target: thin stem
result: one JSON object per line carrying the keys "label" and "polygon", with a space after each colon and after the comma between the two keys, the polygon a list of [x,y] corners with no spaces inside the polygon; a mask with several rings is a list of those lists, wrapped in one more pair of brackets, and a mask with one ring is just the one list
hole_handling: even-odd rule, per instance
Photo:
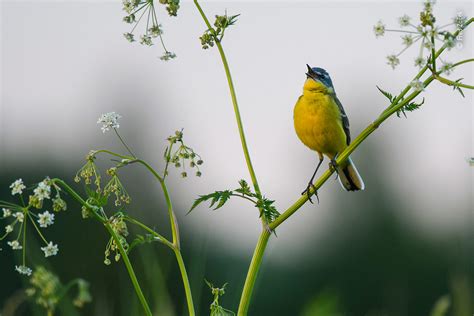
{"label": "thin stem", "polygon": [[250,303],[250,301],[257,276],[263,257],[264,252],[270,236],[271,232],[267,229],[263,229],[257,243],[247,275],[241,297],[238,310],[238,315],[243,316],[247,315],[248,310]]}
{"label": "thin stem", "polygon": [[151,234],[157,239],[164,244],[174,250],[174,245],[163,236],[147,226],[139,221],[135,219],[128,216],[127,216],[123,218],[125,219],[125,220],[140,227],[146,231]]}
{"label": "thin stem", "polygon": [[189,280],[184,262],[181,253],[180,249],[174,247],[174,251],[178,264],[182,278],[185,291],[188,309],[189,314],[190,316],[194,316],[195,314],[193,300]]}
{"label": "thin stem", "polygon": [[140,286],[135,274],[133,267],[126,252],[123,247],[118,236],[109,223],[105,221],[104,225],[111,236],[114,240],[118,248],[131,280],[134,287],[137,295],[147,316],[152,316],[151,311],[145,298]]}
{"label": "thin stem", "polygon": [[[256,193],[260,196],[262,196],[261,192],[255,172],[252,164],[250,155],[248,149],[244,130],[236,95],[235,89],[226,56],[221,43],[216,37],[216,45],[218,49],[224,68],[230,92],[235,115],[242,147],[244,154],[248,170]],[[208,19],[197,0],[194,0],[194,3],[198,10],[201,16],[208,28],[210,32],[214,35],[213,29]],[[262,217],[262,222],[264,221],[264,217]]]}
{"label": "thin stem", "polygon": [[39,235],[40,237],[47,246],[48,242],[47,241],[34,221],[34,220],[30,214],[28,214],[28,217],[31,221],[33,225],[33,226]]}
{"label": "thin stem", "polygon": [[50,180],[62,187],[77,201],[82,205],[92,210],[95,217],[97,219],[102,223],[103,223],[107,230],[114,240],[118,248],[127,270],[133,285],[136,293],[144,309],[147,316],[151,316],[152,314],[147,302],[144,296],[134,271],[127,254],[122,245],[115,231],[111,227],[109,222],[107,221],[94,210],[95,207],[89,204],[85,201],[68,185],[60,179],[55,178],[55,179]]}
{"label": "thin stem", "polygon": [[114,130],[116,134],[120,141],[129,153],[135,158],[136,158],[136,156],[131,150],[124,140],[123,139],[118,132],[116,128],[114,128]]}

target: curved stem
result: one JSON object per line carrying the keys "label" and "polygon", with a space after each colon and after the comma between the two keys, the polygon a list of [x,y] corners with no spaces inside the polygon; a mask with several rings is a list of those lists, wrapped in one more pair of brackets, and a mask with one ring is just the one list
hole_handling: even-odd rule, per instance
{"label": "curved stem", "polygon": [[256,280],[259,269],[262,261],[264,252],[270,236],[271,232],[267,229],[263,229],[257,243],[247,275],[241,297],[238,310],[238,315],[241,316],[247,315],[248,310],[253,290]]}
{"label": "curved stem", "polygon": [[127,254],[122,245],[118,236],[109,223],[105,221],[104,225],[111,236],[114,240],[118,248],[131,280],[134,287],[137,295],[147,316],[152,316],[151,311],[145,298],[140,286],[135,274],[134,270]]}
{"label": "curved stem", "polygon": [[173,248],[177,260],[181,275],[182,276],[183,284],[185,290],[188,309],[189,314],[190,316],[194,316],[195,314],[193,301],[192,294],[190,286],[190,284],[185,265],[182,257],[180,249],[176,248]]}

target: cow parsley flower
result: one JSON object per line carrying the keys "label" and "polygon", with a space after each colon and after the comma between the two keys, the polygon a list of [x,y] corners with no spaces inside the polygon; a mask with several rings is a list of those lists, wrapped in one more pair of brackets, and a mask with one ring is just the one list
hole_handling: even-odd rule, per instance
{"label": "cow parsley flower", "polygon": [[437,20],[433,12],[436,1],[432,0],[424,0],[423,7],[419,15],[418,23],[412,22],[412,19],[406,14],[397,19],[401,29],[387,29],[384,24],[380,21],[373,27],[376,37],[382,36],[387,32],[395,32],[403,34],[402,39],[403,46],[398,53],[388,56],[388,64],[394,69],[400,63],[399,56],[403,53],[410,47],[417,42],[419,42],[419,52],[414,62],[415,66],[422,67],[426,65],[426,60],[432,55],[432,51],[444,45],[448,50],[456,46],[456,38],[453,33],[462,29],[465,25],[466,17],[461,12],[454,17],[453,22],[440,26],[436,24]]}
{"label": "cow parsley flower", "polygon": [[378,21],[378,22],[373,28],[374,34],[375,32],[376,37],[380,37],[384,35],[385,33],[385,25],[381,22],[383,21]]}
{"label": "cow parsley flower", "polygon": [[16,180],[10,185],[11,190],[12,188],[11,193],[13,195],[18,194],[22,194],[23,191],[26,187],[23,183],[22,179],[20,178]]}
{"label": "cow parsley flower", "polygon": [[23,223],[24,219],[24,213],[20,212],[17,212],[12,215],[18,222]]}
{"label": "cow parsley flower", "polygon": [[31,275],[32,271],[31,269],[24,265],[20,265],[22,266],[15,266],[15,269],[18,273],[29,276]]}
{"label": "cow parsley flower", "polygon": [[12,232],[13,231],[13,227],[12,225],[8,225],[5,227],[5,231],[7,235],[8,234]]}
{"label": "cow parsley flower", "polygon": [[46,180],[40,182],[37,187],[33,190],[35,196],[39,201],[43,201],[44,199],[48,199],[50,198],[51,188],[49,184],[48,184]]}
{"label": "cow parsley flower", "polygon": [[23,248],[21,244],[20,244],[18,240],[13,240],[15,241],[10,241],[6,243],[14,250],[21,250]]}
{"label": "cow parsley flower", "polygon": [[118,129],[120,126],[118,122],[118,121],[122,116],[118,114],[115,112],[111,112],[103,114],[98,118],[97,124],[104,124],[101,128],[102,132],[104,133],[110,130],[111,129]]}
{"label": "cow parsley flower", "polygon": [[388,56],[387,57],[387,64],[389,64],[394,70],[398,64],[399,65],[400,62],[398,57],[396,57],[398,56],[393,54]]}
{"label": "cow parsley flower", "polygon": [[44,253],[45,257],[48,257],[57,255],[58,251],[59,251],[58,246],[57,244],[52,244],[54,243],[50,242],[45,247],[41,247],[41,249]]}
{"label": "cow parsley flower", "polygon": [[2,208],[3,214],[3,218],[6,218],[12,215],[12,213],[10,209],[6,208]]}
{"label": "cow parsley flower", "polygon": [[410,84],[411,87],[416,91],[422,91],[424,90],[424,86],[422,82],[419,80],[413,80]]}
{"label": "cow parsley flower", "polygon": [[55,215],[46,211],[45,212],[38,214],[38,218],[37,222],[39,223],[40,227],[46,228],[47,227],[54,224],[54,219]]}
{"label": "cow parsley flower", "polygon": [[443,62],[443,63],[440,69],[442,73],[443,73],[449,76],[452,72],[453,63],[449,62]]}
{"label": "cow parsley flower", "polygon": [[404,15],[403,16],[399,18],[399,23],[401,27],[405,27],[410,25],[410,22],[411,18],[407,15],[406,14]]}

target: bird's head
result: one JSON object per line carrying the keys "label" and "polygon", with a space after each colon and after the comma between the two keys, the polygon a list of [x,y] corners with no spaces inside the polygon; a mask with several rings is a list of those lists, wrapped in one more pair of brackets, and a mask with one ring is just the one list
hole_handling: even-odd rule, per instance
{"label": "bird's head", "polygon": [[307,63],[307,74],[306,72],[307,79],[305,83],[304,88],[306,90],[312,91],[316,91],[330,93],[334,92],[334,89],[332,81],[327,71],[321,68],[317,67],[310,67]]}

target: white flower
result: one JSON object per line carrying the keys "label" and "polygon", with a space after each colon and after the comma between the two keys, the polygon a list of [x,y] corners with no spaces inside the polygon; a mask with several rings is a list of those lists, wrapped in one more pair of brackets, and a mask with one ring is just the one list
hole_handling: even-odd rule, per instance
{"label": "white flower", "polygon": [[45,256],[46,257],[53,256],[57,255],[58,251],[59,251],[58,246],[57,244],[52,244],[54,243],[50,242],[45,247],[41,247],[41,250],[44,252]]}
{"label": "white flower", "polygon": [[19,221],[17,222],[23,223],[24,219],[24,213],[20,212],[17,212],[13,214],[13,218],[14,217]]}
{"label": "white flower", "polygon": [[122,34],[124,35],[124,37],[128,40],[126,41],[133,42],[135,41],[134,36],[132,33],[126,33]]}
{"label": "white flower", "polygon": [[168,60],[176,58],[176,54],[172,52],[166,51],[168,52],[165,52],[161,57],[160,55],[160,60],[166,61],[170,61]]}
{"label": "white flower", "polygon": [[21,246],[18,240],[10,241],[6,243],[14,250],[21,250],[22,248],[22,244]]}
{"label": "white flower", "polygon": [[401,27],[404,27],[409,25],[410,23],[411,18],[407,15],[406,14],[404,15],[403,16],[399,18],[399,23]]}
{"label": "white flower", "polygon": [[385,32],[385,25],[381,22],[383,21],[378,21],[376,25],[373,28],[373,30],[377,38],[378,37],[383,36]]}
{"label": "white flower", "polygon": [[12,213],[11,210],[6,208],[2,208],[3,213],[3,217],[6,218],[10,216],[11,216]]}
{"label": "white flower", "polygon": [[111,129],[115,129],[119,128],[119,124],[118,121],[121,117],[120,115],[114,112],[110,112],[108,113],[102,114],[100,118],[98,119],[97,124],[104,124],[101,128],[104,134],[107,130],[108,131]]}
{"label": "white flower", "polygon": [[40,225],[40,227],[46,228],[47,227],[54,224],[54,219],[55,215],[46,211],[37,215],[39,217],[37,221]]}
{"label": "white flower", "polygon": [[404,45],[409,46],[413,44],[413,39],[412,35],[408,34],[403,36],[402,35],[402,40]]}
{"label": "white flower", "polygon": [[46,182],[47,181],[43,181],[38,184],[38,186],[34,189],[34,193],[37,198],[41,201],[45,199],[49,199],[50,198],[51,188]]}
{"label": "white flower", "polygon": [[464,12],[458,12],[456,16],[453,18],[453,22],[454,22],[457,28],[462,28],[465,23],[466,23],[467,19],[467,17],[462,13]]}
{"label": "white flower", "polygon": [[415,66],[417,66],[421,68],[422,67],[426,64],[426,60],[422,57],[420,56],[416,58],[414,62]]}
{"label": "white flower", "polygon": [[391,66],[394,70],[398,64],[399,66],[400,61],[396,55],[391,55],[387,56],[387,64]]}
{"label": "white flower", "polygon": [[31,269],[24,265],[20,265],[22,266],[15,266],[15,269],[18,273],[23,274],[29,276],[31,275],[32,271]]}
{"label": "white flower", "polygon": [[447,75],[450,75],[452,72],[453,63],[448,62],[444,62],[440,69],[442,72],[443,73]]}
{"label": "white flower", "polygon": [[7,234],[12,232],[13,230],[13,226],[9,225],[8,224],[5,228],[5,230]]}
{"label": "white flower", "polygon": [[418,80],[413,80],[410,84],[411,87],[416,91],[422,91],[424,90],[424,86],[422,82]]}
{"label": "white flower", "polygon": [[12,189],[11,192],[12,195],[18,194],[22,194],[23,190],[27,187],[23,184],[22,178],[18,179],[11,184],[10,187]]}
{"label": "white flower", "polygon": [[146,45],[148,46],[152,46],[153,44],[151,36],[146,35],[142,35],[140,38],[140,44]]}

